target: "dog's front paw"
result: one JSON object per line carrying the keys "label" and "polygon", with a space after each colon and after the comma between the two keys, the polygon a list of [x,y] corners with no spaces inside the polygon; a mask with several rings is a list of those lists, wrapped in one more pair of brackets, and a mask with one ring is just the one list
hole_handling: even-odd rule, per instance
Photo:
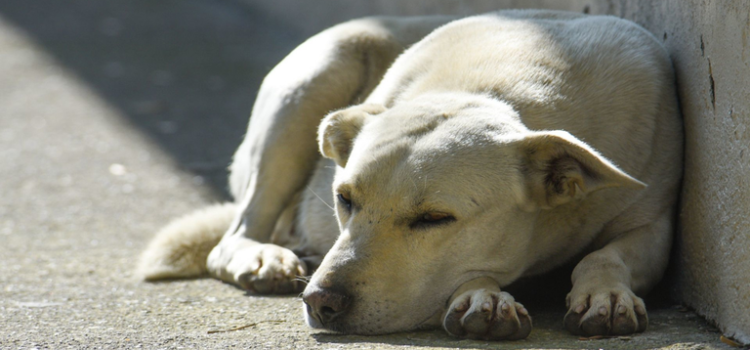
{"label": "dog's front paw", "polygon": [[527,310],[508,293],[483,289],[467,291],[453,300],[443,321],[443,326],[448,333],[454,336],[464,338],[490,340],[514,340],[527,338],[533,325]]}
{"label": "dog's front paw", "polygon": [[579,291],[575,287],[567,298],[568,311],[564,319],[564,323],[567,330],[576,335],[588,336],[603,335],[625,335],[643,331],[647,328],[648,320],[645,304],[642,299],[638,297],[628,288],[624,286],[619,286],[612,288],[599,287],[590,289],[583,288]]}
{"label": "dog's front paw", "polygon": [[[237,285],[244,289],[260,294],[283,294],[299,292],[305,287],[300,277],[306,275],[307,271],[306,265],[289,249],[272,244],[262,244],[253,242],[253,244],[245,244],[239,249],[228,251],[227,250],[214,252],[209,256],[209,271],[215,276],[223,280]],[[220,253],[232,255],[223,258]]]}

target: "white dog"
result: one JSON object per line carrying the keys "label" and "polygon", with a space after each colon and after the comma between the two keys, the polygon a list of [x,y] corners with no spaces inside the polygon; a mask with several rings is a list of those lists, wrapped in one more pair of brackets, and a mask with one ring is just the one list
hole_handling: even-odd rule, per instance
{"label": "white dog", "polygon": [[616,18],[547,11],[505,11],[457,20],[448,17],[372,18],[347,22],[316,35],[294,50],[264,80],[252,114],[247,136],[233,159],[230,182],[236,204],[213,207],[174,222],[158,235],[142,258],[142,272],[147,280],[208,274],[258,293],[288,293],[304,287],[298,278],[318,267],[304,290],[305,314],[309,326],[350,333],[373,334],[442,326],[453,336],[484,339],[517,339],[527,337],[532,327],[527,310],[501,289],[522,277],[540,274],[577,258],[564,323],[571,333],[585,335],[626,334],[643,331],[647,325],[646,307],[639,296],[659,281],[667,264],[682,162],[682,132],[671,64],[666,51],[653,36],[635,24]]}

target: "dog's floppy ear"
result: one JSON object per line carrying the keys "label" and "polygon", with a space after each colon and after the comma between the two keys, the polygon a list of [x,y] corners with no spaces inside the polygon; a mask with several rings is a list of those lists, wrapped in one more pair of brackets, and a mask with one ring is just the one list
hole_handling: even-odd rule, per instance
{"label": "dog's floppy ear", "polygon": [[322,155],[333,160],[341,167],[345,167],[350,154],[354,139],[359,133],[366,121],[366,119],[372,115],[380,114],[386,110],[385,106],[373,104],[363,104],[336,111],[331,113],[322,120],[318,130],[318,138],[319,148]]}
{"label": "dog's floppy ear", "polygon": [[525,179],[532,206],[544,209],[549,209],[576,199],[581,199],[590,193],[607,187],[624,187],[638,189],[646,188],[645,184],[625,173],[590,147],[565,131],[536,132],[521,140],[521,154],[524,165]]}

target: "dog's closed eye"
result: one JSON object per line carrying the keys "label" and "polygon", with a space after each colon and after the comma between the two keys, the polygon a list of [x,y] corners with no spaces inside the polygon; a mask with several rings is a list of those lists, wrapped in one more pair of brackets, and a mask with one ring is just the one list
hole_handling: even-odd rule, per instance
{"label": "dog's closed eye", "polygon": [[456,221],[455,217],[449,214],[440,212],[429,212],[421,215],[409,225],[411,229],[428,229],[434,227],[445,225],[449,224]]}
{"label": "dog's closed eye", "polygon": [[351,198],[350,198],[349,194],[341,192],[337,194],[337,198],[340,204],[345,208],[347,212],[351,212],[352,206]]}

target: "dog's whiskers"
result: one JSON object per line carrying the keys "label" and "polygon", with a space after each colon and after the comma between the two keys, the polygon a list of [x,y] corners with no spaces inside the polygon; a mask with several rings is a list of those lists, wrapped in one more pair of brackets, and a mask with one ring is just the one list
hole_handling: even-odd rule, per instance
{"label": "dog's whiskers", "polygon": [[309,187],[307,189],[312,193],[327,207],[333,211],[335,211],[335,208],[331,206],[324,200],[314,191]]}
{"label": "dog's whiskers", "polygon": [[310,278],[310,277],[303,276],[299,276],[293,279],[296,281],[301,282],[305,284],[309,284]]}

